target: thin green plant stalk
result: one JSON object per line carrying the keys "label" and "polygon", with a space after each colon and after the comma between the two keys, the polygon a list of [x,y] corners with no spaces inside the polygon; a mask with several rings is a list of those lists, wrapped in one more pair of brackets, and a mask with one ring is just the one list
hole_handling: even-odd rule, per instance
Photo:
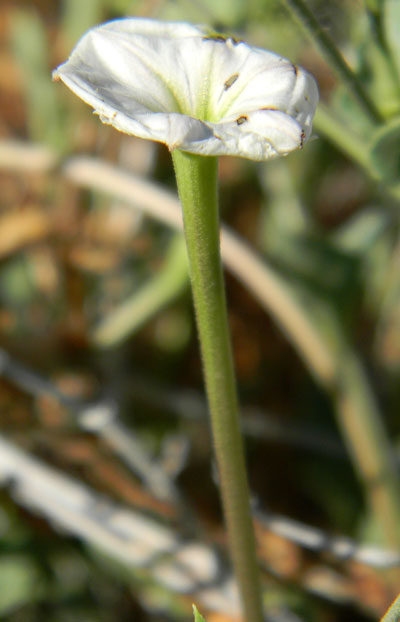
{"label": "thin green plant stalk", "polygon": [[[334,394],[339,422],[355,468],[364,486],[366,496],[372,515],[380,526],[382,539],[386,546],[396,551],[400,549],[400,505],[399,484],[393,452],[374,398],[360,363],[351,351],[343,351],[343,357],[338,387]],[[397,581],[400,576],[396,573]]]}
{"label": "thin green plant stalk", "polygon": [[383,617],[382,616],[381,622],[399,622],[400,618],[400,593],[399,595],[392,604],[389,609]]}
{"label": "thin green plant stalk", "polygon": [[184,226],[189,262],[189,268],[209,406],[213,439],[218,466],[220,486],[231,554],[246,622],[262,622],[263,618],[260,582],[255,549],[255,540],[250,508],[249,495],[242,437],[240,431],[238,402],[227,316],[224,282],[220,256],[218,197],[218,158],[194,155],[175,150],[172,154],[180,199],[183,207]]}
{"label": "thin green plant stalk", "polygon": [[280,0],[293,16],[297,19],[320,49],[329,63],[356,98],[366,114],[367,114],[373,123],[380,123],[384,121],[383,117],[366,91],[362,83],[343,57],[332,38],[321,26],[304,0]]}
{"label": "thin green plant stalk", "polygon": [[139,329],[163,308],[177,297],[186,287],[188,280],[185,242],[181,234],[175,234],[170,244],[164,265],[157,274],[136,291],[107,316],[100,321],[93,331],[91,337],[93,343],[97,346],[103,348],[109,348],[115,346]]}
{"label": "thin green plant stalk", "polygon": [[369,147],[368,143],[345,123],[340,119],[324,104],[320,102],[316,111],[313,123],[313,126],[317,134],[322,134],[343,153],[355,162],[372,178],[376,180],[377,176],[371,164],[369,156]]}
{"label": "thin green plant stalk", "polygon": [[400,200],[400,185],[398,181],[390,182],[386,180],[380,179],[379,175],[372,165],[370,157],[370,146],[367,141],[357,134],[341,120],[327,106],[320,102],[314,120],[314,128],[316,132],[322,134],[344,154],[360,166],[369,177],[376,182],[381,182],[380,190],[386,195],[398,201]]}

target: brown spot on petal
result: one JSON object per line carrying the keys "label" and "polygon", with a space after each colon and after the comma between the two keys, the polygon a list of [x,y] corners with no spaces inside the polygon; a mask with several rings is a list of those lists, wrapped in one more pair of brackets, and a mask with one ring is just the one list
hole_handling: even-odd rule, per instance
{"label": "brown spot on petal", "polygon": [[242,39],[238,39],[233,36],[227,36],[220,34],[217,33],[213,34],[207,35],[202,38],[203,41],[210,40],[224,43],[231,42],[235,45],[239,44],[240,43],[244,41]]}
{"label": "brown spot on petal", "polygon": [[240,74],[236,73],[232,75],[224,82],[224,89],[227,90],[235,83],[239,76],[239,75]]}
{"label": "brown spot on petal", "polygon": [[227,39],[228,38],[223,35],[217,34],[213,35],[205,36],[201,39],[204,41],[211,40],[213,41],[225,43]]}
{"label": "brown spot on petal", "polygon": [[305,132],[306,131],[302,130],[300,136],[300,149],[302,149],[304,145],[305,136]]}
{"label": "brown spot on petal", "polygon": [[236,121],[237,125],[239,126],[248,121],[248,117],[244,115],[241,115]]}

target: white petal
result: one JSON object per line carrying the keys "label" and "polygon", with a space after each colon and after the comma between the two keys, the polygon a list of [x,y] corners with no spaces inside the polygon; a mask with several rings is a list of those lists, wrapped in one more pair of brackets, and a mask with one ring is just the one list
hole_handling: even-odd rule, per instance
{"label": "white petal", "polygon": [[170,150],[177,148],[194,153],[218,155],[236,155],[253,159],[263,160],[285,154],[302,146],[311,133],[312,120],[318,100],[318,91],[315,81],[309,74],[278,55],[229,39],[207,36],[205,29],[181,23],[165,23],[147,19],[128,18],[113,21],[93,29],[82,38],[68,60],[54,72],[54,78],[63,80],[76,94],[93,107],[103,121],[126,133],[166,143]]}

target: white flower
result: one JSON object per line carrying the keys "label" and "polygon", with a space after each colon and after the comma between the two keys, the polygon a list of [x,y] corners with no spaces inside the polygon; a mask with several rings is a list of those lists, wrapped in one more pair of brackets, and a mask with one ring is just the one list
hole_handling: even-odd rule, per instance
{"label": "white flower", "polygon": [[314,78],[304,70],[276,54],[233,39],[211,34],[204,28],[183,23],[161,22],[149,19],[127,18],[110,22],[92,29],[78,42],[69,59],[54,72],[53,77],[61,80],[82,99],[93,107],[103,121],[128,134],[165,143],[170,150],[177,149],[201,155],[234,155],[257,160],[268,160],[302,147],[311,134],[312,120],[318,100],[318,90]]}

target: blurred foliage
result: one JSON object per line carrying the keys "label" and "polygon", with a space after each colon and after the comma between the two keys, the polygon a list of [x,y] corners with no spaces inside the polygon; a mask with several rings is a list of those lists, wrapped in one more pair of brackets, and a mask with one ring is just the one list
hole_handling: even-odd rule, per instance
{"label": "blurred foliage", "polygon": [[[93,23],[128,15],[201,22],[282,54],[308,68],[317,77],[324,107],[315,124],[316,137],[302,151],[282,160],[260,165],[227,158],[221,158],[221,202],[224,219],[272,265],[337,356],[339,366],[347,364],[345,353],[356,353],[366,370],[367,388],[380,407],[381,419],[397,452],[400,447],[400,282],[399,278],[400,126],[400,3],[395,0],[357,2],[309,0],[309,6],[348,61],[384,120],[373,122],[280,3],[267,0],[84,0],[32,0],[0,3],[0,136],[47,144],[62,158],[85,152],[172,187],[172,166],[164,148],[126,137],[99,123],[90,110],[63,88],[51,82],[51,70],[66,58],[75,42]],[[142,217],[123,202],[77,189],[54,172],[21,174],[0,170],[0,226],[5,241],[0,240],[0,346],[77,397],[110,396],[119,402],[124,420],[158,459],[167,435],[180,433],[189,439],[192,452],[178,482],[205,525],[207,536],[220,542],[220,516],[209,463],[210,449],[206,425],[179,416],[183,391],[201,390],[201,370],[180,244],[167,228]],[[190,620],[190,604],[159,587],[146,573],[127,571],[76,540],[57,533],[43,520],[18,508],[4,491],[0,500],[0,618],[11,622],[64,621],[84,622]],[[342,459],[280,440],[253,438],[248,443],[249,476],[260,506],[362,541],[381,541],[382,535],[342,443]],[[340,443],[335,416],[335,396],[321,389],[285,337],[243,287],[228,276],[227,285],[236,362],[243,404],[259,407],[286,425],[311,429]],[[285,607],[306,622],[367,622],[383,611],[393,593],[384,575],[309,555],[270,539],[268,607]],[[24,393],[3,379],[0,394],[0,421],[5,434],[43,458],[127,505],[139,506],[147,514],[157,513],[154,505],[137,502],[140,486],[92,436],[77,431],[60,406]],[[100,321],[115,317],[107,350],[96,347],[91,338]],[[127,327],[120,324],[123,303],[133,312],[132,324]],[[166,407],[165,391],[173,393]],[[218,621],[205,611],[207,622]]]}

